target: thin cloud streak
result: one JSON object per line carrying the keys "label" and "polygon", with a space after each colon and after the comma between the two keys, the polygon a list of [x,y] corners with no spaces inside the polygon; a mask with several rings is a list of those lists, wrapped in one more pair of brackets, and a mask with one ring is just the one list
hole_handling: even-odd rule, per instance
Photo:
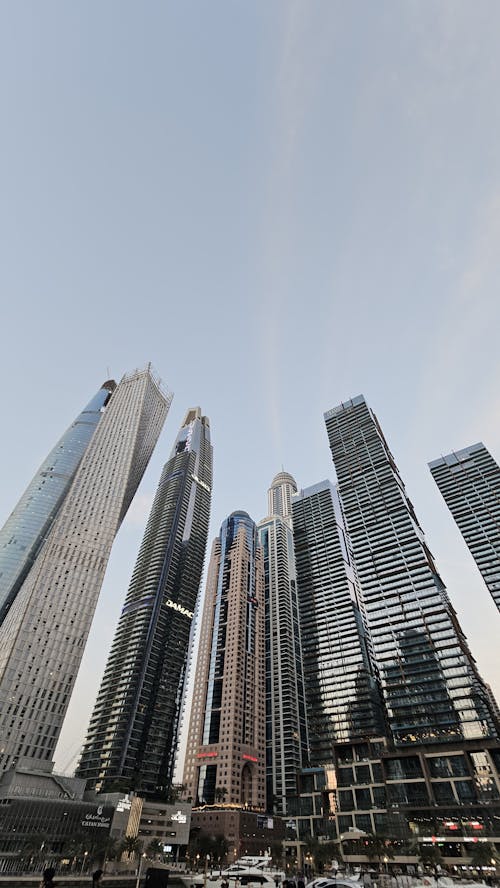
{"label": "thin cloud streak", "polygon": [[[286,323],[290,306],[296,244],[301,223],[296,210],[296,184],[300,177],[298,169],[308,110],[324,72],[324,65],[332,45],[329,37],[332,20],[327,13],[320,36],[314,29],[315,19],[312,6],[297,0],[286,5],[275,80],[271,92],[271,113],[274,123],[270,140],[270,157],[264,192],[261,237],[261,259],[258,277],[260,281],[259,313],[262,360],[262,383],[266,396],[266,405],[275,458],[279,464],[285,457],[284,447],[283,392],[290,383],[287,365],[291,359],[290,348],[291,344],[287,339]],[[310,51],[314,41],[314,52]]]}
{"label": "thin cloud streak", "polygon": [[[498,251],[500,240],[500,189],[490,198],[482,210],[475,241],[447,301],[439,312],[440,317],[433,316],[431,344],[428,361],[423,374],[413,417],[415,432],[418,428],[443,425],[443,435],[447,427],[446,413],[449,408],[459,410],[462,440],[454,442],[443,440],[443,450],[458,449],[473,442],[468,440],[471,428],[476,428],[478,439],[485,437],[498,446],[500,442],[500,413],[494,406],[499,404],[498,383],[500,372],[500,354],[495,344],[500,323],[500,308],[497,291],[500,270]],[[473,354],[481,355],[480,359],[470,360]]]}

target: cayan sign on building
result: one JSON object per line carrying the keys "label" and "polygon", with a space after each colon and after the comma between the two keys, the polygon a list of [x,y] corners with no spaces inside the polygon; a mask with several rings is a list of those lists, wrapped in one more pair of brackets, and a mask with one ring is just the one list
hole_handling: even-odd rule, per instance
{"label": "cayan sign on building", "polygon": [[90,812],[86,813],[85,817],[81,822],[81,826],[87,828],[94,828],[109,829],[111,824],[111,809],[106,809],[101,805],[96,808],[95,812]]}

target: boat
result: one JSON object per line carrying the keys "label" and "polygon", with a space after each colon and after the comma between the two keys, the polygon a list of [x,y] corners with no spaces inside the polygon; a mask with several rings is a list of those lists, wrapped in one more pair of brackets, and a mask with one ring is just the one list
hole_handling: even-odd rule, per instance
{"label": "boat", "polygon": [[325,875],[320,877],[316,877],[307,883],[306,888],[360,888],[359,876],[354,875],[353,877],[334,874],[332,875]]}
{"label": "boat", "polygon": [[249,886],[253,888],[276,888],[287,878],[284,872],[272,867],[272,858],[268,856],[246,856],[240,858],[228,867],[219,871],[177,874],[179,878],[187,888],[222,888],[223,883],[229,883],[229,888],[245,888]]}

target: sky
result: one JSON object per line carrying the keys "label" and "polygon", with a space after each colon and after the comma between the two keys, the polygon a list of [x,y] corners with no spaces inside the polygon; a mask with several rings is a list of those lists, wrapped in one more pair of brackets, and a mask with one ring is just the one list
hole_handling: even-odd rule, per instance
{"label": "sky", "polygon": [[8,515],[43,458],[103,380],[151,362],[175,396],[165,427],[132,507],[115,542],[88,643],[56,755],[56,767],[66,772],[75,766],[162,466],[188,407],[199,405],[210,420],[215,455],[210,542],[231,510],[244,509],[257,521],[267,513],[267,487],[283,465],[303,488],[334,474],[322,413],[361,392],[377,414],[483,676],[500,695],[498,645],[500,617],[427,468],[427,461],[481,439],[500,461],[499,321],[500,237],[500,5],[489,0],[342,2],[335,0],[226,0],[169,2],[0,0],[0,268],[1,318],[0,381],[4,423],[0,443],[0,523]]}

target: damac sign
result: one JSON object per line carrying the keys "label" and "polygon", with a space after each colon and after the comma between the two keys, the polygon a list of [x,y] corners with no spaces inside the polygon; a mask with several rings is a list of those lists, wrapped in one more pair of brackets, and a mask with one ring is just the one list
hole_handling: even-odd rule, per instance
{"label": "damac sign", "polygon": [[96,813],[87,813],[84,820],[81,823],[82,827],[101,828],[109,828],[111,823],[111,816],[108,814],[103,814],[103,806],[97,806]]}

